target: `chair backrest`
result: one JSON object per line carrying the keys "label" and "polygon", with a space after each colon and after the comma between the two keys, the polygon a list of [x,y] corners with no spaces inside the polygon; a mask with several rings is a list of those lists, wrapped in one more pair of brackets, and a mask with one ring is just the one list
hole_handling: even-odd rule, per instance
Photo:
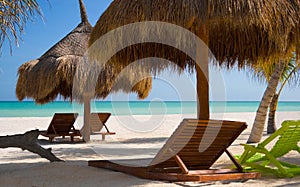
{"label": "chair backrest", "polygon": [[47,134],[56,134],[70,132],[71,128],[75,126],[72,125],[75,123],[77,116],[78,118],[78,113],[55,113],[51,121],[47,130]]}
{"label": "chair backrest", "polygon": [[150,165],[150,170],[159,169],[175,168],[179,166],[174,158],[175,154],[179,156],[188,169],[209,169],[213,164],[225,151],[233,142],[247,126],[246,123],[242,122],[211,120],[184,119],[152,161]]}
{"label": "chair backrest", "polygon": [[260,146],[265,146],[268,142],[269,144],[270,140],[275,139],[275,137],[279,136],[278,140],[277,141],[273,147],[271,148],[270,153],[275,157],[280,157],[286,154],[290,151],[293,150],[300,151],[298,144],[300,140],[300,119],[299,121],[295,121],[289,120],[290,121],[285,121],[282,123],[282,127],[279,129],[267,139],[261,143],[260,142]]}
{"label": "chair backrest", "polygon": [[96,132],[101,130],[111,115],[111,113],[91,113],[90,118],[90,125],[92,132]]}

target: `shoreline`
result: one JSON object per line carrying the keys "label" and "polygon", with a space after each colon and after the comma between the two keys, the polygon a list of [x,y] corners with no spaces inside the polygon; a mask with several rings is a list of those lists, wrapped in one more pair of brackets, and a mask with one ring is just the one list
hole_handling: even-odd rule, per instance
{"label": "shoreline", "polygon": [[[94,112],[98,111],[111,113],[115,116],[138,115],[164,114],[168,115],[184,113],[185,114],[196,114],[196,109],[197,107],[196,102],[190,101],[162,101],[164,102],[156,101],[108,101],[97,101],[95,102],[91,102],[91,111]],[[83,112],[83,106],[77,103],[63,102],[54,102],[43,105],[37,105],[32,101],[24,102],[8,101],[0,102],[0,117],[51,117],[54,113],[65,112],[76,112],[82,114]],[[247,112],[256,112],[259,105],[259,101],[210,101],[210,113],[224,113]],[[287,112],[300,111],[300,101],[280,101],[278,107],[278,112]]]}

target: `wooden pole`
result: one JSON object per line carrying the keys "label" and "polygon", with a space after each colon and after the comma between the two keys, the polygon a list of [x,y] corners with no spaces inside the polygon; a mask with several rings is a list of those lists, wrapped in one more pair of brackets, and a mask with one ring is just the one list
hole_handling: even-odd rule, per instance
{"label": "wooden pole", "polygon": [[198,119],[204,119],[206,120],[210,118],[209,109],[209,69],[208,65],[209,61],[209,54],[208,43],[209,39],[208,34],[208,29],[207,22],[202,28],[202,29],[198,31],[198,36],[203,36],[205,37],[201,38],[204,43],[201,44],[197,46],[197,62],[196,66],[197,86],[197,97],[198,101],[197,114]]}
{"label": "wooden pole", "polygon": [[90,99],[91,101],[90,97],[86,96],[84,98],[84,125],[81,133],[82,133],[83,138],[85,142],[89,142],[90,140],[91,129],[90,126]]}
{"label": "wooden pole", "polygon": [[[210,118],[209,109],[209,86],[208,79],[205,74],[204,70],[198,67],[196,68],[197,74],[197,88],[198,106],[197,113],[198,119],[202,119],[206,120]],[[208,75],[208,70],[206,74]],[[204,63],[206,63],[205,61]]]}

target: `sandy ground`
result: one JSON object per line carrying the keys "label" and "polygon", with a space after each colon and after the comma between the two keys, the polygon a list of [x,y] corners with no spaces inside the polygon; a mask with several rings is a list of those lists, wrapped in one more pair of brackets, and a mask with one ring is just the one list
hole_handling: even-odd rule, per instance
{"label": "sandy ground", "polygon": [[[300,177],[289,178],[287,179],[270,176],[265,176],[256,180],[249,180],[243,183],[239,182],[223,183],[219,182],[205,183],[174,183],[145,180],[121,173],[87,166],[87,160],[104,159],[118,159],[147,158],[145,162],[134,163],[141,166],[144,165],[153,158],[183,118],[193,118],[193,115],[165,115],[161,116],[112,116],[109,120],[107,124],[110,130],[116,132],[116,135],[108,136],[106,140],[102,141],[100,135],[91,135],[91,143],[83,143],[80,139],[76,139],[75,143],[70,143],[69,139],[57,138],[54,143],[49,143],[45,137],[40,136],[39,141],[42,146],[46,148],[51,148],[54,154],[66,162],[50,163],[36,155],[16,148],[0,149],[0,186],[26,186],[30,187],[67,186],[152,186],[251,186],[300,186]],[[27,131],[37,129],[46,130],[51,120],[51,118],[0,118],[0,136],[23,133]],[[211,119],[221,119],[247,122],[248,127],[229,149],[234,154],[242,154],[243,148],[239,143],[245,143],[251,130],[251,125],[254,119],[255,113],[227,113],[223,115],[217,114],[212,114]],[[282,112],[277,114],[277,123],[279,126],[283,120],[290,119],[300,119],[300,112]],[[290,152],[284,159],[300,164],[300,154],[295,152]],[[224,154],[215,164],[227,166],[231,162]],[[79,119],[75,126],[81,129],[82,119]]]}

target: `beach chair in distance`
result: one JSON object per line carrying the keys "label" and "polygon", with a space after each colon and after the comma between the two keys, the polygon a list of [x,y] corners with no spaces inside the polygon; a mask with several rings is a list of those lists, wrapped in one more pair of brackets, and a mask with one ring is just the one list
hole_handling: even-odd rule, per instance
{"label": "beach chair in distance", "polygon": [[74,140],[74,136],[80,136],[81,138],[81,134],[80,131],[75,129],[74,124],[78,116],[78,113],[55,113],[51,121],[47,130],[45,131],[41,131],[41,135],[48,137],[50,142],[52,142],[55,137],[60,137],[60,136],[64,137],[66,136],[70,136],[72,143]]}
{"label": "beach chair in distance", "polygon": [[[102,136],[102,140],[105,140],[105,136],[108,135],[113,135],[117,134],[114,132],[109,131],[109,130],[106,124],[107,121],[111,115],[111,113],[91,113],[90,120],[90,124],[92,133],[95,134],[101,134]],[[105,132],[101,131],[103,127],[104,127],[106,131]]]}
{"label": "beach chair in distance", "polygon": [[[252,145],[243,144],[245,150],[239,159],[239,161],[242,165],[246,167],[250,167],[250,169],[260,171],[266,173],[271,173],[276,175],[280,177],[292,177],[297,174],[300,174],[300,166],[293,164],[281,161],[278,159],[293,150],[300,153],[300,148],[298,144],[300,140],[300,120],[298,121],[284,121],[281,128],[276,131],[266,139],[257,145],[256,147]],[[274,145],[268,151],[267,145],[273,141],[276,141]]]}
{"label": "beach chair in distance", "polygon": [[[260,173],[256,172],[247,173],[243,172],[243,169],[227,149],[246,127],[246,124],[242,122],[209,120],[184,119],[178,127],[160,150],[151,162],[149,166],[143,167],[137,167],[126,164],[117,164],[122,162],[120,161],[111,161],[105,160],[91,161],[87,162],[89,166],[104,168],[122,172],[142,178],[153,180],[158,180],[174,182],[193,181],[203,182],[225,180],[225,181],[234,180],[244,180],[256,178],[260,177]],[[211,168],[215,162],[225,151],[236,167],[236,169],[215,169]],[[126,163],[125,159],[122,163]]]}

